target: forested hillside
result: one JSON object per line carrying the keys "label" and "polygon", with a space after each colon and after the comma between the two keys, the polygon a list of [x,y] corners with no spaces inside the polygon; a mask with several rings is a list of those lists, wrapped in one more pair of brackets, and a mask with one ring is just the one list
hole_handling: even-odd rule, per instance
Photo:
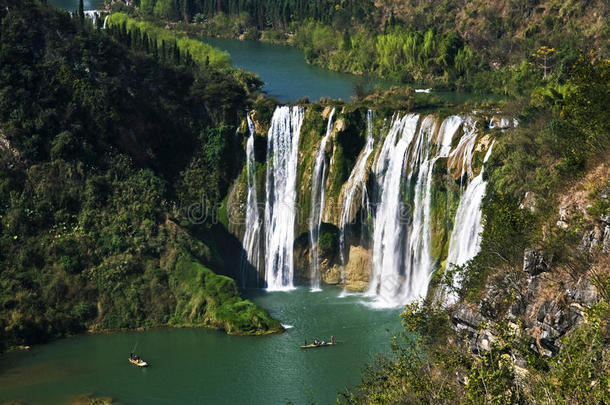
{"label": "forested hillside", "polygon": [[110,329],[173,324],[209,325],[235,333],[263,333],[281,329],[263,310],[240,298],[233,279],[214,274],[210,269],[223,273],[227,271],[217,252],[219,231],[212,222],[198,225],[188,221],[185,208],[198,201],[213,206],[219,204],[231,178],[241,169],[240,154],[228,153],[241,145],[235,135],[236,119],[259,84],[255,78],[228,68],[226,63],[196,64],[188,52],[173,46],[172,58],[163,58],[139,48],[144,44],[133,42],[131,50],[106,33],[95,30],[88,20],[60,12],[36,0],[4,0],[0,1],[0,219],[0,325],[2,345],[30,344],[89,329]]}
{"label": "forested hillside", "polygon": [[555,83],[565,83],[567,70],[576,59],[580,50],[594,49],[601,57],[608,57],[610,49],[607,39],[610,32],[608,3],[601,0],[583,2],[543,1],[505,1],[495,3],[458,1],[370,1],[364,0],[336,1],[291,1],[141,0],[137,14],[146,19],[161,21],[168,20],[194,22],[196,26],[183,26],[179,28],[207,35],[251,39],[291,44],[303,50],[309,62],[334,70],[362,74],[370,74],[408,83],[414,82],[448,88],[507,94],[521,94],[541,77]]}

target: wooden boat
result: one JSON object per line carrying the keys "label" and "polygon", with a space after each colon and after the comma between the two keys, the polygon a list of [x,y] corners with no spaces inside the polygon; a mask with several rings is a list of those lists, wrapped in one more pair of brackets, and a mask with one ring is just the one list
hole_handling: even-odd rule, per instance
{"label": "wooden boat", "polygon": [[322,347],[338,345],[337,344],[336,342],[325,342],[323,345],[322,343],[315,345],[317,344],[301,345],[300,348],[302,349],[317,348]]}
{"label": "wooden boat", "polygon": [[149,364],[141,359],[128,358],[128,361],[133,364],[139,367],[147,367],[148,365]]}

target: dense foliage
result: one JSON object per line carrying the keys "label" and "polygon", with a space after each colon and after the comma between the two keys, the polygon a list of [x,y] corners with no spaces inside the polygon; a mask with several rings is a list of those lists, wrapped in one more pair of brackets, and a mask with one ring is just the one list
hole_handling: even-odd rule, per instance
{"label": "dense foliage", "polygon": [[[470,349],[455,339],[448,313],[444,310],[428,305],[409,305],[402,315],[404,332],[393,341],[391,355],[379,357],[376,362],[364,369],[364,379],[355,390],[342,393],[337,402],[344,404],[392,404],[401,403],[446,404],[533,404],[541,403],[570,404],[607,403],[610,399],[608,387],[610,380],[610,350],[607,345],[608,327],[607,320],[610,315],[610,309],[606,301],[589,310],[586,323],[580,326],[564,339],[561,353],[549,360],[542,360],[530,350],[523,339],[510,333],[507,327],[502,336],[492,344],[490,350],[475,357],[470,354]],[[511,358],[516,352],[528,359],[528,369],[516,371],[512,364]]]}
{"label": "dense foliage", "polygon": [[[541,78],[554,82],[563,82],[580,49],[593,48],[606,58],[610,53],[607,37],[610,32],[608,4],[601,0],[592,1],[581,7],[582,2],[540,1],[511,1],[497,5],[486,2],[457,0],[424,2],[418,1],[321,0],[317,1],[286,0],[281,2],[265,0],[141,0],[139,14],[145,18],[159,21],[178,20],[197,23],[197,31],[206,35],[251,39],[291,44],[304,50],[308,61],[334,70],[363,74],[371,74],[399,81],[432,84],[442,87],[509,94],[518,94],[529,89]],[[181,25],[183,29],[192,31],[194,26]]]}
{"label": "dense foliage", "polygon": [[[544,225],[557,220],[558,197],[561,191],[606,157],[610,151],[610,127],[608,123],[608,113],[603,110],[610,101],[610,61],[597,59],[595,54],[582,54],[571,69],[566,86],[556,89],[552,87],[533,93],[528,104],[522,106],[516,103],[515,108],[519,108],[523,125],[503,137],[488,164],[489,185],[483,208],[485,224],[482,243],[482,252],[464,271],[466,278],[462,294],[476,297],[476,290],[486,283],[485,275],[495,268],[503,268],[506,272],[506,265],[518,270],[522,264],[523,252],[526,247],[537,246],[553,254],[556,265],[574,255],[569,248],[579,242],[574,240],[582,237],[554,227],[552,231],[542,232]],[[527,193],[536,199],[536,211],[520,209],[520,205]]]}
{"label": "dense foliage", "polygon": [[[128,328],[172,323],[213,325],[239,334],[278,329],[279,325],[250,303],[240,300],[233,281],[204,269],[200,262],[222,273],[226,270],[216,251],[214,224],[210,223],[182,228],[177,222],[188,223],[184,208],[199,201],[213,206],[221,201],[230,180],[240,169],[240,154],[227,154],[240,146],[233,129],[239,112],[243,110],[252,88],[235,79],[244,73],[180,60],[162,60],[131,44],[132,51],[81,18],[72,19],[68,13],[57,11],[35,0],[4,0],[0,1],[0,240],[0,331],[3,345],[29,344],[88,329]],[[185,259],[201,269],[175,279]],[[200,306],[187,314],[178,309],[194,300]]]}

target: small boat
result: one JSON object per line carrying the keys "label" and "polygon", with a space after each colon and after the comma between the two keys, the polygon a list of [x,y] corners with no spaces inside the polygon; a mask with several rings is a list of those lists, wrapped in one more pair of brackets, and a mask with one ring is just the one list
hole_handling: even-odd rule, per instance
{"label": "small boat", "polygon": [[335,342],[324,342],[326,343],[313,344],[305,345],[301,345],[300,348],[303,349],[316,348],[328,346],[333,346],[338,344]]}
{"label": "small boat", "polygon": [[131,363],[139,367],[147,367],[148,365],[148,363],[139,358],[133,358],[129,357],[128,360]]}

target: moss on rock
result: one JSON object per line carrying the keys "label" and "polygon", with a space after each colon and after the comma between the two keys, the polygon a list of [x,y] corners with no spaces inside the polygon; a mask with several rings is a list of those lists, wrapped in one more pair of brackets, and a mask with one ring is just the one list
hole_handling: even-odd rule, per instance
{"label": "moss on rock", "polygon": [[170,275],[170,286],[176,298],[176,308],[169,324],[178,325],[201,326],[221,329],[231,334],[254,335],[273,333],[282,331],[281,325],[264,310],[250,301],[240,298],[237,287],[233,279],[217,274],[197,261],[188,254],[183,251]]}

